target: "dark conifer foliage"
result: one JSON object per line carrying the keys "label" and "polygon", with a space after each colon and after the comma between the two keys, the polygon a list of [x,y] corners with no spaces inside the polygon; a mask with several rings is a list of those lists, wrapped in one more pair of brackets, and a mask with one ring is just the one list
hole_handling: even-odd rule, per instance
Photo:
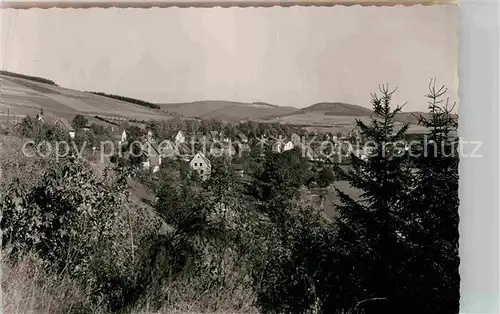
{"label": "dark conifer foliage", "polygon": [[373,94],[372,103],[375,115],[369,125],[357,120],[357,126],[361,131],[361,135],[374,149],[365,161],[352,153],[352,169],[346,172],[338,168],[341,176],[349,181],[351,185],[363,191],[360,200],[355,200],[341,191],[337,190],[341,198],[341,203],[338,208],[340,215],[338,223],[339,230],[337,244],[347,259],[352,262],[352,267],[349,271],[352,278],[351,282],[343,282],[347,285],[352,284],[351,289],[355,298],[352,305],[363,300],[378,297],[388,298],[393,303],[404,297],[398,294],[402,291],[400,278],[401,274],[399,265],[403,262],[404,244],[401,233],[405,226],[401,216],[410,187],[410,178],[404,166],[408,161],[405,151],[395,144],[400,142],[409,125],[396,129],[394,118],[402,107],[391,108],[392,95],[396,90],[390,91],[388,86],[380,86],[380,95]]}
{"label": "dark conifer foliage", "polygon": [[450,105],[448,99],[444,100],[447,91],[445,87],[436,88],[436,81],[432,80],[429,86],[428,102],[429,108],[429,117],[419,117],[419,123],[429,129],[429,133],[420,143],[417,154],[413,154],[413,162],[417,170],[415,178],[415,187],[411,195],[411,203],[408,209],[407,218],[411,225],[406,229],[408,236],[408,241],[411,245],[413,258],[408,260],[408,264],[411,268],[407,271],[407,275],[412,283],[420,288],[419,293],[415,295],[414,306],[420,308],[422,312],[447,313],[458,313],[459,307],[459,286],[460,280],[458,272],[459,261],[458,250],[459,233],[458,228],[459,221],[458,212],[459,201],[458,196],[458,166],[459,158],[458,154],[457,121],[453,114],[454,104]]}

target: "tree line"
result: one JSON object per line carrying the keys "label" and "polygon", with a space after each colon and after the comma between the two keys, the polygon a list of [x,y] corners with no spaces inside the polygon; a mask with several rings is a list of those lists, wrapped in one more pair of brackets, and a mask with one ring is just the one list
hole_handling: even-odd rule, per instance
{"label": "tree line", "polygon": [[90,93],[106,97],[123,101],[135,104],[142,106],[151,108],[156,109],[160,109],[160,106],[156,104],[142,100],[136,99],[134,98],[117,95],[104,93],[102,92],[88,92]]}
{"label": "tree line", "polygon": [[43,83],[52,85],[57,86],[58,86],[54,81],[44,78],[33,76],[25,75],[17,73],[7,71],[3,70],[0,70],[0,75],[4,75],[13,77],[25,79]]}

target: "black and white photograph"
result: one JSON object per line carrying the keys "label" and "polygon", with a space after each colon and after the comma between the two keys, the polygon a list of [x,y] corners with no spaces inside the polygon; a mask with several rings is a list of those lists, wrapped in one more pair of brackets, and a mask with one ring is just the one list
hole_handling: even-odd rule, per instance
{"label": "black and white photograph", "polygon": [[459,110],[458,47],[458,4],[437,5],[240,7],[96,8],[2,9],[2,65],[0,73],[0,173],[2,314],[167,314],[202,313],[225,314],[355,314],[361,313],[458,314],[460,301],[459,245],[459,161],[464,158],[481,158],[481,142],[461,139],[458,133]]}

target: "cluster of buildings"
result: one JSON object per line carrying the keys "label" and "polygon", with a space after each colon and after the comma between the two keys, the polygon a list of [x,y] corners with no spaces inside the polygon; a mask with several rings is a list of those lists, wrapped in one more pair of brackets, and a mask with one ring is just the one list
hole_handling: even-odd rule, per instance
{"label": "cluster of buildings", "polygon": [[[231,137],[215,130],[202,135],[188,136],[181,130],[171,134],[168,139],[158,139],[154,137],[152,131],[147,131],[147,135],[142,138],[143,150],[145,156],[145,160],[142,165],[144,169],[154,173],[158,171],[163,161],[167,159],[181,159],[189,163],[190,167],[197,172],[203,178],[209,177],[212,165],[208,157],[215,156],[221,156],[225,155],[230,157],[239,156],[251,150],[250,145],[250,140],[244,133],[238,133]],[[271,150],[276,153],[282,153],[297,148],[301,148],[309,160],[318,160],[319,158],[312,148],[302,149],[304,148],[301,137],[294,132],[289,139],[281,137],[276,140],[270,140],[266,138],[259,139],[255,138],[251,140],[256,144]],[[119,133],[115,133],[115,139],[121,142],[127,142],[127,134],[124,129]],[[243,175],[243,166],[237,163],[233,163],[232,165],[236,172]]]}
{"label": "cluster of buildings", "polygon": [[[250,140],[244,133],[238,133],[232,137],[218,131],[211,131],[204,134],[200,134],[188,137],[180,130],[170,134],[169,139],[157,139],[150,130],[141,138],[142,150],[144,157],[143,168],[154,173],[159,170],[163,160],[179,158],[189,163],[190,167],[197,172],[203,178],[209,177],[212,166],[210,160],[207,156],[219,156],[226,155],[232,157],[250,151]],[[271,150],[276,153],[281,153],[295,149],[300,149],[304,157],[311,161],[322,161],[326,159],[320,156],[314,145],[306,145],[305,140],[293,132],[290,137],[286,138],[281,136],[273,141],[266,138],[252,139],[256,144]],[[117,127],[112,130],[111,136],[119,144],[126,143],[129,137],[126,130],[121,127]],[[50,122],[59,125],[62,129],[66,130],[71,138],[75,138],[75,132],[70,123],[60,118],[50,120]],[[331,142],[333,148],[338,148],[340,143],[348,138],[339,138],[335,135],[330,133],[323,134],[324,139]],[[360,157],[366,156],[368,152],[358,149],[353,152]],[[234,168],[238,173],[243,174],[243,166],[234,163]],[[46,123],[47,118],[41,114],[36,117],[41,122]]]}
{"label": "cluster of buildings", "polygon": [[[249,151],[250,149],[248,138],[243,134],[238,134],[238,141],[233,142],[229,137],[225,136],[220,132],[213,131],[206,135],[196,137],[192,137],[188,140],[187,136],[182,131],[178,131],[169,139],[156,139],[153,135],[152,131],[148,131],[146,136],[142,140],[143,144],[142,148],[145,156],[145,160],[142,164],[144,169],[152,171],[153,173],[158,171],[163,160],[168,159],[175,159],[179,158],[189,163],[190,167],[198,173],[202,178],[207,178],[211,170],[211,163],[207,156],[223,156],[221,155],[233,156],[240,152]],[[120,135],[119,142],[127,142],[127,134],[124,129]],[[236,169],[241,173],[241,167],[235,166]]]}
{"label": "cluster of buildings", "polygon": [[[154,137],[152,131],[148,131],[143,141],[143,149],[146,159],[143,163],[143,168],[157,173],[163,160],[180,158],[189,163],[190,167],[198,172],[201,177],[205,178],[209,176],[211,168],[210,156],[220,156],[224,155],[232,157],[250,151],[250,140],[246,135],[239,133],[232,138],[220,132],[214,131],[209,132],[205,135],[192,136],[189,138],[181,131],[171,134],[170,139],[165,139],[159,140]],[[297,148],[301,150],[305,158],[311,161],[317,161],[324,160],[314,148],[304,144],[306,141],[297,134],[293,132],[289,139],[282,137],[273,141],[265,138],[259,139],[252,139],[257,145],[266,146],[276,153],[281,153]],[[338,147],[340,140],[334,134],[327,134],[326,139],[332,142],[333,147]],[[243,167],[237,163],[233,165],[238,173],[243,174]],[[119,141],[126,141],[126,131],[123,131],[120,135]]]}
{"label": "cluster of buildings", "polygon": [[42,113],[38,114],[37,113],[36,120],[38,121],[45,124],[45,123],[49,123],[59,127],[60,128],[66,131],[70,137],[70,138],[74,139],[75,135],[75,131],[74,129],[68,121],[62,118],[54,116],[46,116]]}

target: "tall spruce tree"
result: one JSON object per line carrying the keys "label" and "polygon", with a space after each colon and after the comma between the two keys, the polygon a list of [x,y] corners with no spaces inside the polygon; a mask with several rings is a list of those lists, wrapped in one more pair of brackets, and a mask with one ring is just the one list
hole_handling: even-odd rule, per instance
{"label": "tall spruce tree", "polygon": [[412,253],[413,259],[409,260],[407,274],[414,287],[408,294],[412,300],[412,307],[426,313],[459,313],[459,284],[460,280],[458,270],[459,263],[458,246],[459,233],[458,228],[459,219],[458,212],[459,201],[458,196],[458,140],[456,134],[457,126],[457,120],[453,112],[455,105],[450,106],[448,100],[444,100],[447,90],[444,86],[436,89],[436,81],[432,79],[429,85],[428,104],[429,115],[419,117],[419,124],[427,128],[430,133],[421,140],[413,155],[416,168],[415,188],[411,198],[412,202],[407,214],[408,218],[413,224],[407,230],[407,239],[412,245]]}
{"label": "tall spruce tree", "polygon": [[[341,201],[337,208],[339,212],[337,246],[346,265],[350,265],[345,271],[337,275],[338,285],[344,295],[349,298],[344,306],[352,307],[364,300],[376,298],[388,299],[393,304],[399,303],[402,298],[399,279],[404,248],[404,240],[400,234],[405,226],[400,214],[404,208],[410,189],[410,177],[406,169],[408,159],[403,149],[394,144],[401,141],[408,128],[408,123],[398,129],[394,117],[401,111],[402,106],[391,107],[392,94],[397,90],[390,91],[387,85],[379,87],[380,95],[372,93],[372,102],[374,114],[369,124],[357,119],[356,124],[365,143],[374,149],[365,160],[353,153],[351,155],[352,164],[350,170],[344,171],[338,167],[337,172],[354,187],[362,191],[360,199],[354,199],[345,193],[337,189]],[[337,306],[325,303],[326,307]],[[325,308],[330,311],[336,308]]]}

